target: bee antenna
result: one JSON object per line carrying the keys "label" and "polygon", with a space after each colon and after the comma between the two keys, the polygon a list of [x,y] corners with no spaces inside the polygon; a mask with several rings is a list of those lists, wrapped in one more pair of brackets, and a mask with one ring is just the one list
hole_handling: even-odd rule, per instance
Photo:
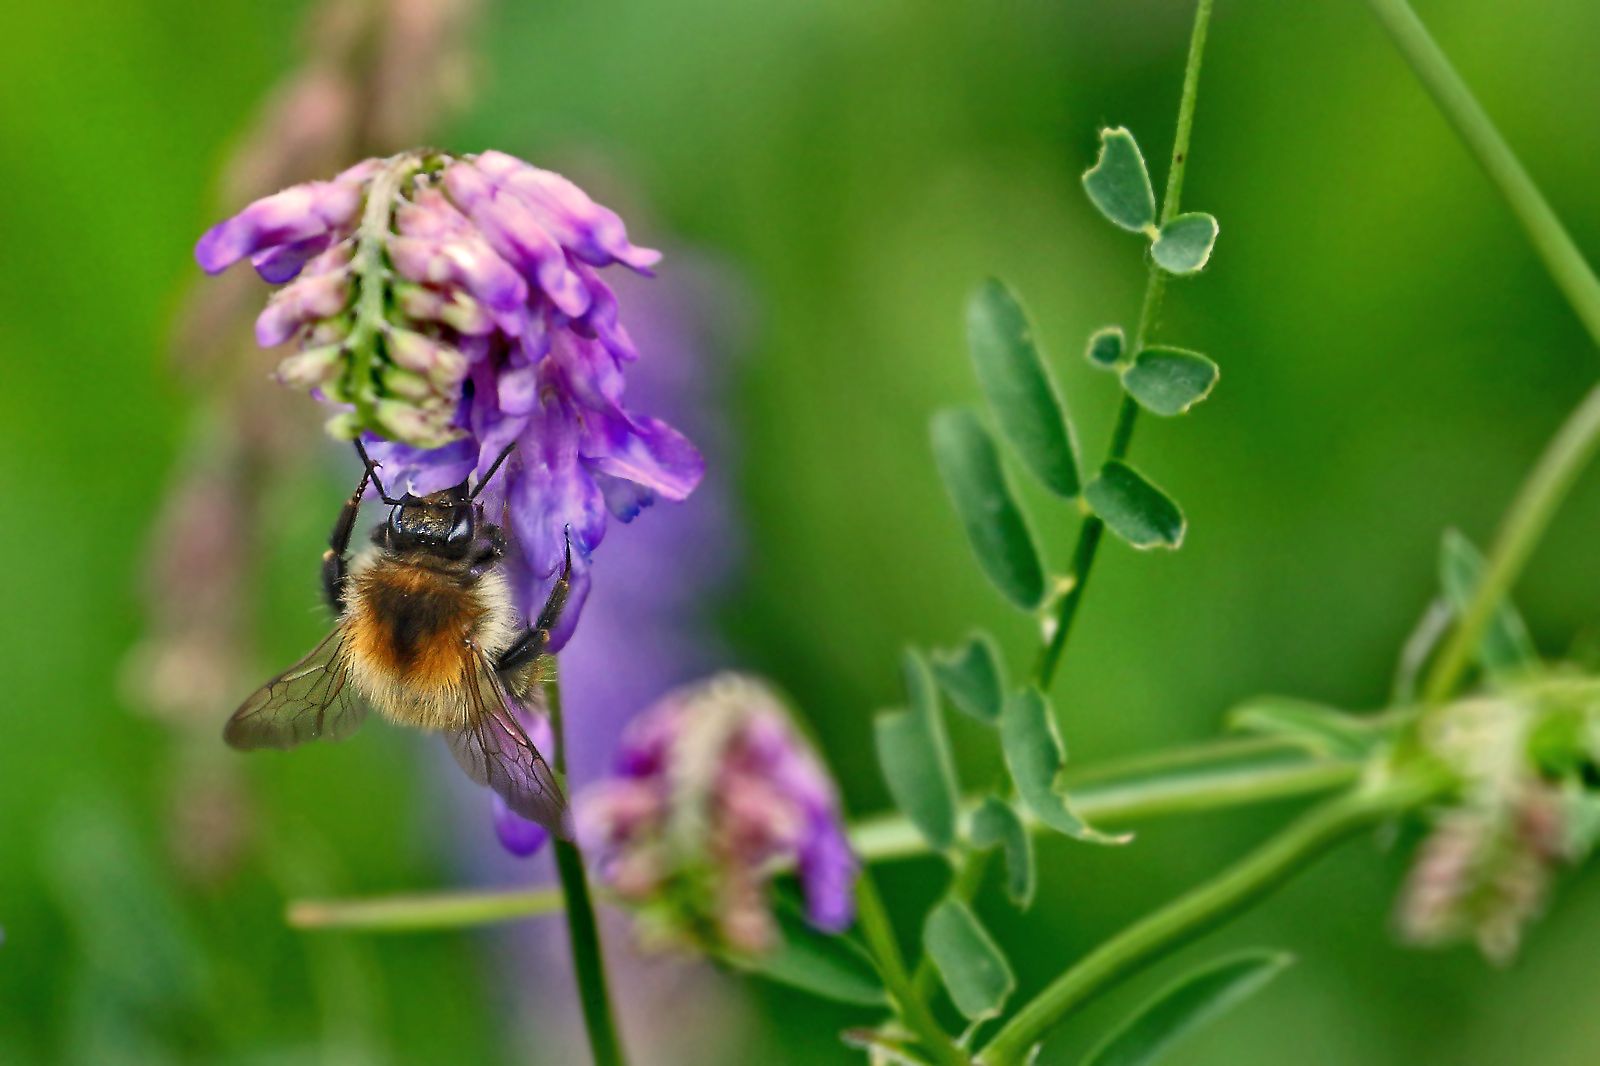
{"label": "bee antenna", "polygon": [[360,439],[353,441],[356,450],[366,469],[366,476],[370,478],[384,503],[391,506],[396,506],[403,502],[390,496],[377,473],[380,465],[370,457]]}
{"label": "bee antenna", "polygon": [[489,468],[469,495],[469,500],[474,500],[485,488],[507,458],[516,447],[517,441],[512,441],[496,457]]}

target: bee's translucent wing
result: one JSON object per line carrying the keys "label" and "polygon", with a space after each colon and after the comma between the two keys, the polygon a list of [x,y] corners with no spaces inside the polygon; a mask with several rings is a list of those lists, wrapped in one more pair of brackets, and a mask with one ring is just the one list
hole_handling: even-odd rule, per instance
{"label": "bee's translucent wing", "polygon": [[228,720],[223,737],[230,746],[244,750],[263,748],[288,749],[317,738],[340,740],[350,735],[363,721],[369,708],[350,683],[348,660],[344,653],[345,635],[342,627],[333,631],[310,654],[250,696]]}
{"label": "bee's translucent wing", "polygon": [[540,824],[562,838],[571,837],[566,801],[553,773],[516,718],[517,704],[482,651],[477,652],[463,682],[467,700],[468,722],[462,730],[448,735],[450,747],[458,762],[473,780],[494,790],[516,814]]}

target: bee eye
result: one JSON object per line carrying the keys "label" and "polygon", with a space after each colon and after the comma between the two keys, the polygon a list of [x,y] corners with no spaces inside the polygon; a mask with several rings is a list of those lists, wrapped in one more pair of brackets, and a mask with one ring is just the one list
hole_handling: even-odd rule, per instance
{"label": "bee eye", "polygon": [[454,546],[464,544],[472,540],[475,534],[475,524],[473,518],[473,511],[471,507],[457,507],[454,512],[452,526],[447,541]]}

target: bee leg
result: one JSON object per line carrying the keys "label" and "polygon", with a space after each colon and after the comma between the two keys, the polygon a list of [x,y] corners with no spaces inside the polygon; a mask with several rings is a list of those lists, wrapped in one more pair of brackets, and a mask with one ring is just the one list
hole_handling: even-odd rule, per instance
{"label": "bee leg", "polygon": [[548,629],[530,628],[523,631],[500,656],[496,665],[496,670],[504,679],[518,674],[541,656],[548,645],[550,635]]}
{"label": "bee leg", "polygon": [[325,597],[332,610],[337,614],[342,614],[345,606],[345,590],[347,575],[347,552],[359,510],[360,502],[372,474],[369,467],[364,473],[356,489],[344,505],[330,535],[329,548],[323,553],[322,578]]}
{"label": "bee leg", "polygon": [[551,631],[558,621],[571,589],[572,560],[570,538],[568,534],[562,569],[538,618],[531,627],[523,631],[499,657],[497,668],[502,675],[518,672],[529,665],[545,652],[549,644]]}

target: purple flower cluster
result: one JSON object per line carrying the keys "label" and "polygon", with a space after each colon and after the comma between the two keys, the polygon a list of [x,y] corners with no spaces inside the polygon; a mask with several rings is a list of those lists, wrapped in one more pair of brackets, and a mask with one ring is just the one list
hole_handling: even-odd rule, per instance
{"label": "purple flower cluster", "polygon": [[757,954],[774,948],[777,935],[768,888],[774,869],[790,864],[797,870],[811,924],[830,933],[844,930],[853,919],[853,889],[858,866],[843,830],[835,787],[813,751],[797,734],[782,703],[767,685],[750,677],[726,674],[673,691],[632,721],[622,735],[615,776],[591,786],[577,797],[577,829],[599,881],[620,897],[639,906],[641,939],[654,944],[688,943]]}
{"label": "purple flower cluster", "polygon": [[[693,445],[670,426],[624,407],[625,367],[638,357],[600,270],[615,263],[646,274],[660,254],[631,244],[621,219],[561,176],[493,151],[464,156],[416,152],[362,162],[328,181],[303,183],[259,200],[205,233],[195,249],[199,264],[213,274],[247,257],[264,280],[281,285],[257,320],[257,339],[264,347],[295,340],[298,351],[279,364],[278,379],[339,407],[330,427],[340,437],[367,433],[392,482],[420,495],[482,475],[499,452],[514,440],[519,448],[484,500],[507,518],[520,555],[511,562],[520,607],[532,610],[561,560],[567,530],[582,561],[601,542],[610,513],[626,522],[657,498],[682,501],[700,481],[704,463]],[[584,590],[581,562],[575,610]]]}

